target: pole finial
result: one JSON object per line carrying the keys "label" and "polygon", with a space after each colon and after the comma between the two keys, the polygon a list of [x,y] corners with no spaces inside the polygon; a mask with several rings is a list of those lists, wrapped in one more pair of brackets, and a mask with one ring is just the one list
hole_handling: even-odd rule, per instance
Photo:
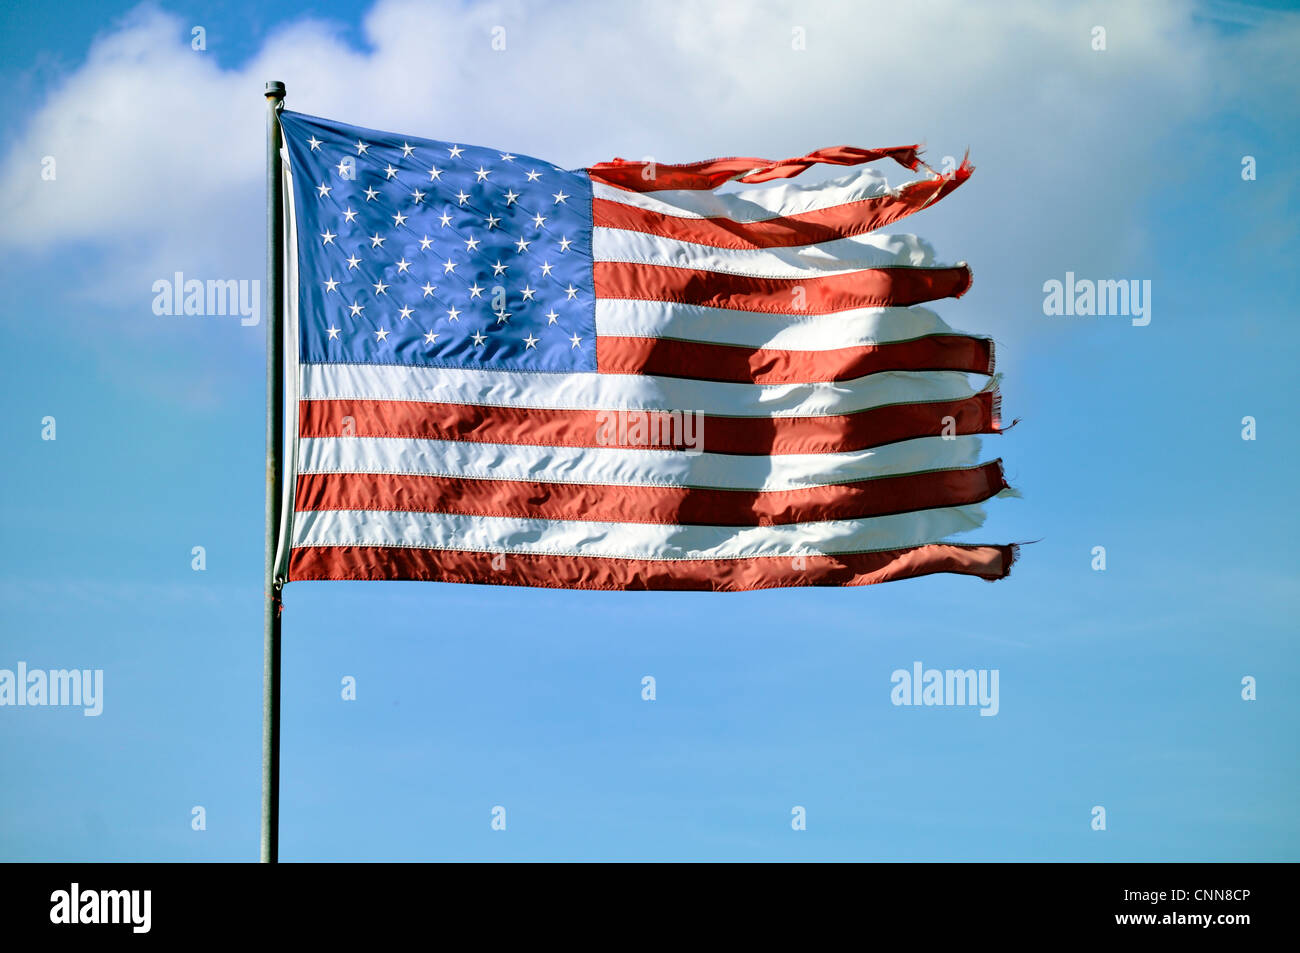
{"label": "pole finial", "polygon": [[286,94],[286,88],[283,82],[277,81],[266,81],[264,94],[266,98],[270,99],[283,100]]}

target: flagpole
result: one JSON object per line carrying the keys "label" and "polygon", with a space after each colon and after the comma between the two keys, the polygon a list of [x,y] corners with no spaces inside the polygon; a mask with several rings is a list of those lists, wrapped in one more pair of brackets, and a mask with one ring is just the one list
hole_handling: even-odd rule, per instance
{"label": "flagpole", "polygon": [[283,441],[283,283],[284,259],[283,214],[283,183],[280,158],[281,138],[279,115],[286,92],[283,82],[267,81],[264,94],[267,102],[267,233],[266,294],[267,370],[264,666],[263,707],[261,840],[260,859],[265,864],[278,862],[281,660],[281,583],[276,577],[276,550],[278,544],[282,481],[281,456]]}

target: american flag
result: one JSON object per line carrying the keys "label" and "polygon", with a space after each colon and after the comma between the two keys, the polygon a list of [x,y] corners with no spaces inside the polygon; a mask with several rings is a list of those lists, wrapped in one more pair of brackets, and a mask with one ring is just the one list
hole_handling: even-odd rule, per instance
{"label": "american flag", "polygon": [[[577,170],[495,149],[386,133],[285,111],[281,115],[288,200],[288,318],[290,463],[284,544],[289,579],[409,579],[595,589],[746,589],[810,585],[861,585],[942,571],[1001,579],[1015,558],[1015,547],[950,541],[984,523],[983,501],[1009,491],[999,459],[980,463],[980,435],[1001,431],[992,340],[955,331],[921,303],[964,294],[972,278],[966,264],[938,265],[928,244],[909,234],[880,235],[875,230],[933,204],[970,177],[967,162],[940,175],[922,164],[917,147],[825,149],[790,161],[730,157],[677,166],[619,160]],[[927,174],[896,188],[868,164],[881,159]],[[844,166],[813,185],[784,181],[816,165]]]}

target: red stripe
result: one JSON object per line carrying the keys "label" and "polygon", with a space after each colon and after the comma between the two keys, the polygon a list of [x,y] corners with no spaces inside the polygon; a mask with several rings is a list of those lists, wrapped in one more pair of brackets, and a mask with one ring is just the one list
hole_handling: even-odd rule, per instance
{"label": "red stripe", "polygon": [[633,230],[678,240],[722,248],[746,250],[771,247],[803,246],[863,234],[897,221],[938,201],[968,179],[974,167],[964,163],[953,175],[940,179],[909,183],[896,194],[879,196],[816,210],[754,222],[738,222],[726,217],[688,218],[673,216],[601,198],[592,199],[594,226]]}
{"label": "red stripe", "polygon": [[587,171],[593,180],[631,191],[644,192],[672,189],[699,190],[712,189],[739,176],[738,182],[752,183],[795,176],[815,164],[857,165],[889,157],[913,171],[920,163],[917,145],[879,149],[867,149],[845,146],[832,147],[816,151],[802,157],[782,160],[755,158],[730,158],[706,160],[694,163],[670,165],[644,161],[630,161],[619,158],[590,167]]}
{"label": "red stripe", "polygon": [[708,488],[630,485],[609,486],[380,473],[317,473],[297,477],[296,511],[350,510],[452,513],[463,515],[710,526],[762,526],[826,520],[867,518],[934,508],[967,505],[985,501],[1007,487],[999,460],[975,467],[906,474],[848,483],[769,492]]}
{"label": "red stripe", "polygon": [[[611,411],[505,407],[408,401],[335,399],[300,401],[299,437],[391,437],[468,441],[524,445],[594,447],[610,445]],[[962,400],[891,405],[844,415],[808,417],[724,417],[705,415],[699,428],[699,449],[706,452],[753,455],[796,453],[848,452],[919,437],[945,434],[945,418],[952,417],[955,423],[949,434],[997,433],[1000,429],[1000,402],[995,392],[987,391]]]}
{"label": "red stripe", "polygon": [[303,547],[291,551],[289,580],[413,580],[561,588],[620,590],[692,590],[737,591],[790,586],[861,586],[943,572],[974,575],[990,580],[1005,578],[1016,558],[1016,546],[931,544],[903,549],[868,553],[797,557],[761,557],[726,560],[651,560],[551,555],[477,552],[386,547]]}
{"label": "red stripe", "polygon": [[954,334],[938,334],[906,341],[815,351],[769,349],[661,338],[602,336],[597,338],[597,365],[601,373],[653,375],[715,381],[772,384],[850,380],[873,373],[888,371],[956,371],[980,374],[993,374],[993,347],[990,339]]}
{"label": "red stripe", "polygon": [[855,308],[903,306],[963,295],[970,287],[971,273],[965,265],[944,268],[894,267],[870,269],[819,277],[785,278],[758,277],[635,262],[596,261],[593,268],[596,297],[675,302],[755,312],[820,314]]}

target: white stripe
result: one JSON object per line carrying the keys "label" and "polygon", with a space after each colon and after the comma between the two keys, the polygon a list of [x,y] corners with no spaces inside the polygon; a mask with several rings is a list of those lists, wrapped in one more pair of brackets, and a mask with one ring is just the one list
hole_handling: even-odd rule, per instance
{"label": "white stripe", "polygon": [[940,437],[917,438],[863,451],[819,454],[785,454],[768,457],[617,447],[581,448],[402,438],[337,437],[303,438],[300,442],[300,473],[365,473],[406,474],[460,478],[596,485],[682,486],[766,492],[792,490],[924,471],[974,466],[982,446],[979,437],[962,436],[948,441]]}
{"label": "white stripe", "polygon": [[641,300],[597,298],[594,306],[597,335],[676,339],[762,348],[815,351],[908,340],[928,335],[957,333],[934,312],[920,306],[854,309],[824,314],[776,314],[718,309],[700,305]]}
{"label": "white stripe", "polygon": [[881,173],[868,167],[861,167],[843,175],[807,185],[790,182],[781,185],[758,188],[740,188],[736,191],[698,190],[661,190],[649,192],[631,192],[593,180],[593,197],[640,208],[665,215],[684,218],[705,218],[724,217],[739,222],[758,222],[882,196],[890,191],[886,178]]}
{"label": "white stripe", "polygon": [[722,248],[626,229],[597,227],[593,229],[592,250],[594,261],[642,263],[712,272],[770,278],[817,278],[851,273],[865,269],[895,267],[935,268],[933,248],[926,242],[912,234],[867,234],[799,246],[747,249]]}
{"label": "white stripe", "polygon": [[876,551],[922,545],[980,527],[985,519],[982,506],[972,505],[869,518],[754,527],[725,527],[533,519],[387,511],[315,511],[299,513],[295,536],[295,546],[392,546],[434,549],[649,559],[719,559]]}
{"label": "white stripe", "polygon": [[[302,398],[306,399],[369,399],[533,408],[600,410],[695,410],[713,415],[756,417],[790,417],[846,414],[886,405],[966,399],[976,393],[963,373],[947,371],[913,372],[882,372],[847,381],[764,385],[586,372],[551,374],[417,366],[302,363]],[[997,385],[995,376],[984,389]]]}

